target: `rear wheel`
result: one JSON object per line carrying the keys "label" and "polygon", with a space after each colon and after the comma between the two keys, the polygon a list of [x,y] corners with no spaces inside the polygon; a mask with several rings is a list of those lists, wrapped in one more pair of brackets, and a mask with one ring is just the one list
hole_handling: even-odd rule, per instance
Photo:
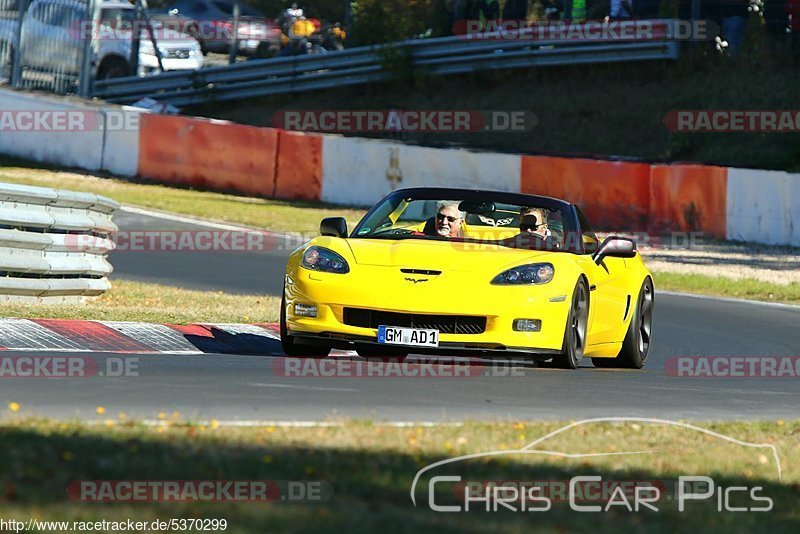
{"label": "rear wheel", "polygon": [[329,355],[331,348],[329,347],[297,344],[295,337],[288,334],[286,318],[286,299],[284,294],[282,297],[280,315],[280,328],[281,344],[283,352],[288,356],[316,358],[322,358]]}
{"label": "rear wheel", "polygon": [[586,344],[586,336],[588,327],[589,293],[588,287],[584,278],[580,278],[576,284],[564,335],[562,354],[553,359],[553,363],[559,367],[567,369],[577,369],[582,359]]}
{"label": "rear wheel", "polygon": [[632,319],[621,350],[617,358],[621,367],[638,369],[642,368],[648,356],[651,342],[654,301],[654,290],[652,281],[648,276],[643,283],[638,297],[636,311]]}

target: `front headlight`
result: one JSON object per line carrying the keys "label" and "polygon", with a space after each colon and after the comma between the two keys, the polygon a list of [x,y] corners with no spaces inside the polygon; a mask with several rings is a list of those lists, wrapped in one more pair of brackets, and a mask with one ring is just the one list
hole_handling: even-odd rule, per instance
{"label": "front headlight", "polygon": [[490,283],[494,285],[518,285],[545,284],[551,281],[554,275],[554,266],[550,263],[536,263],[519,266],[509,269],[497,275]]}
{"label": "front headlight", "polygon": [[339,254],[329,249],[323,247],[313,246],[307,249],[304,253],[300,264],[307,269],[324,272],[341,274],[345,274],[349,272],[349,266],[346,260]]}

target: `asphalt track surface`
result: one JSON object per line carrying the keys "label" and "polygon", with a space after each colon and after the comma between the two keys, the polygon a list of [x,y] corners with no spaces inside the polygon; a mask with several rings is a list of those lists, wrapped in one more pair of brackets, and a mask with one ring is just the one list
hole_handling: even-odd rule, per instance
{"label": "asphalt track surface", "polygon": [[[282,287],[285,262],[289,252],[279,245],[276,249],[260,251],[220,251],[216,252],[188,251],[177,252],[152,250],[140,251],[125,250],[111,253],[109,260],[115,268],[110,279],[119,278],[157,283],[191,289],[220,291],[239,294],[279,294]],[[135,232],[151,232],[184,231],[190,232],[210,230],[209,227],[180,220],[159,218],[120,210],[113,218],[121,231],[127,232],[126,244],[131,243]],[[222,233],[225,229],[211,228]]]}
{"label": "asphalt track surface", "polygon": [[[675,378],[664,371],[669,358],[677,356],[800,356],[800,308],[660,294],[656,288],[654,343],[646,367],[640,371],[594,369],[588,360],[576,371],[519,366],[483,367],[479,377],[328,378],[316,377],[287,378],[274,371],[282,356],[278,342],[260,355],[203,354],[198,356],[93,354],[102,370],[109,358],[138,358],[138,376],[67,379],[4,379],[1,400],[20,402],[26,413],[62,418],[101,419],[94,413],[98,405],[106,407],[106,417],[121,411],[133,417],[154,419],[158,413],[178,411],[186,419],[231,421],[316,421],[339,417],[370,418],[382,421],[461,421],[467,419],[511,420],[633,416],[697,420],[796,418],[800,399],[800,378]],[[115,276],[198,288],[251,293],[279,293],[286,250],[254,253],[114,253]],[[122,229],[175,228],[178,223],[124,213],[117,220]],[[194,229],[187,222],[181,228]]]}

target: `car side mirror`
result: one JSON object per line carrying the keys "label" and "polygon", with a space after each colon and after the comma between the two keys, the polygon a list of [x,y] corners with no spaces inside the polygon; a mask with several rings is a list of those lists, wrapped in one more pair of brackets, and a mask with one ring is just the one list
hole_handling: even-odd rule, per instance
{"label": "car side mirror", "polygon": [[347,224],[345,219],[341,217],[330,217],[322,219],[320,226],[320,234],[323,236],[328,236],[346,238],[347,236]]}
{"label": "car side mirror", "polygon": [[593,255],[593,259],[598,266],[606,257],[629,258],[635,257],[637,251],[636,244],[632,239],[615,236],[610,236],[606,238]]}

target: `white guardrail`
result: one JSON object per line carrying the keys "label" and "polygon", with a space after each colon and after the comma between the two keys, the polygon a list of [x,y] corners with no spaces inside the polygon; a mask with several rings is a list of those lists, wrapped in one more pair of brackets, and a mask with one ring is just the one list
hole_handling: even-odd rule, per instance
{"label": "white guardrail", "polygon": [[16,300],[50,302],[80,302],[84,297],[100,295],[111,287],[106,276],[113,270],[105,256],[115,247],[110,235],[118,229],[112,221],[112,215],[119,205],[116,201],[96,194],[4,183],[0,183],[0,301]]}

